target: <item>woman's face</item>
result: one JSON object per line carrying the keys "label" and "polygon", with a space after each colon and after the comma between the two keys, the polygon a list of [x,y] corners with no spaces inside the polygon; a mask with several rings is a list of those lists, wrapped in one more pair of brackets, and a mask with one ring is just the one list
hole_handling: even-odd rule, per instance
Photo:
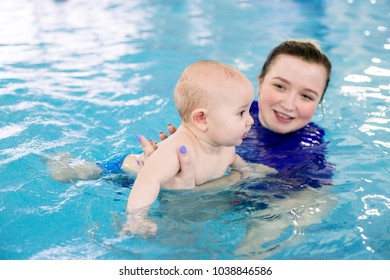
{"label": "woman's face", "polygon": [[284,134],[298,130],[308,124],[312,118],[322,97],[326,85],[327,73],[325,67],[320,64],[306,62],[299,58],[289,55],[278,55],[270,66],[268,71],[264,78],[259,80],[258,97],[259,95],[259,120],[263,126],[275,132]]}

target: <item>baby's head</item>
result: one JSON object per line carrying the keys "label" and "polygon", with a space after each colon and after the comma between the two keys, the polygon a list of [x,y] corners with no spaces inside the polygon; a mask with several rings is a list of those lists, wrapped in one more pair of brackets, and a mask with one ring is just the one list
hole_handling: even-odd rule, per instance
{"label": "baby's head", "polygon": [[174,99],[175,103],[183,122],[188,122],[193,111],[198,108],[209,106],[219,99],[224,97],[223,95],[233,94],[232,92],[221,90],[219,89],[230,83],[234,83],[243,87],[253,87],[246,76],[236,69],[228,65],[215,61],[207,60],[203,60],[192,64],[184,70],[176,85],[174,93]]}

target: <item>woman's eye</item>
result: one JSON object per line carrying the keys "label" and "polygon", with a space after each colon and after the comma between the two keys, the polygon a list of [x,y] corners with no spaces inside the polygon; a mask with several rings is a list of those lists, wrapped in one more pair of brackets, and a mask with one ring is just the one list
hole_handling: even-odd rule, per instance
{"label": "woman's eye", "polygon": [[306,100],[314,101],[312,100],[314,100],[312,96],[311,95],[303,94],[302,93],[302,97]]}
{"label": "woman's eye", "polygon": [[279,89],[283,89],[285,87],[281,84],[274,84],[275,87]]}

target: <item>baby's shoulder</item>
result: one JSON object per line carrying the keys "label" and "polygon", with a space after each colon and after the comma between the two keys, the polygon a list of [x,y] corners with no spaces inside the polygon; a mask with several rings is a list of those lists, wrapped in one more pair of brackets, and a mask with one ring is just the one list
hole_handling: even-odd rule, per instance
{"label": "baby's shoulder", "polygon": [[194,144],[192,138],[187,135],[187,134],[179,130],[164,140],[158,143],[158,149],[162,148],[163,149],[175,149],[184,145],[188,148],[189,147],[193,147]]}

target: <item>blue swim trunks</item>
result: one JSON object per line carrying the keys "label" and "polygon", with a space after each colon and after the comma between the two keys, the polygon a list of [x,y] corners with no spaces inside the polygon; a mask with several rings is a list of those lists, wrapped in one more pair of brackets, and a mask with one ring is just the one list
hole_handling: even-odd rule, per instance
{"label": "blue swim trunks", "polygon": [[123,154],[118,154],[113,156],[106,160],[99,162],[97,162],[97,165],[103,170],[103,174],[110,174],[115,173],[113,174],[119,173],[123,173],[123,171],[121,169],[122,164],[125,159],[129,154],[127,153]]}

